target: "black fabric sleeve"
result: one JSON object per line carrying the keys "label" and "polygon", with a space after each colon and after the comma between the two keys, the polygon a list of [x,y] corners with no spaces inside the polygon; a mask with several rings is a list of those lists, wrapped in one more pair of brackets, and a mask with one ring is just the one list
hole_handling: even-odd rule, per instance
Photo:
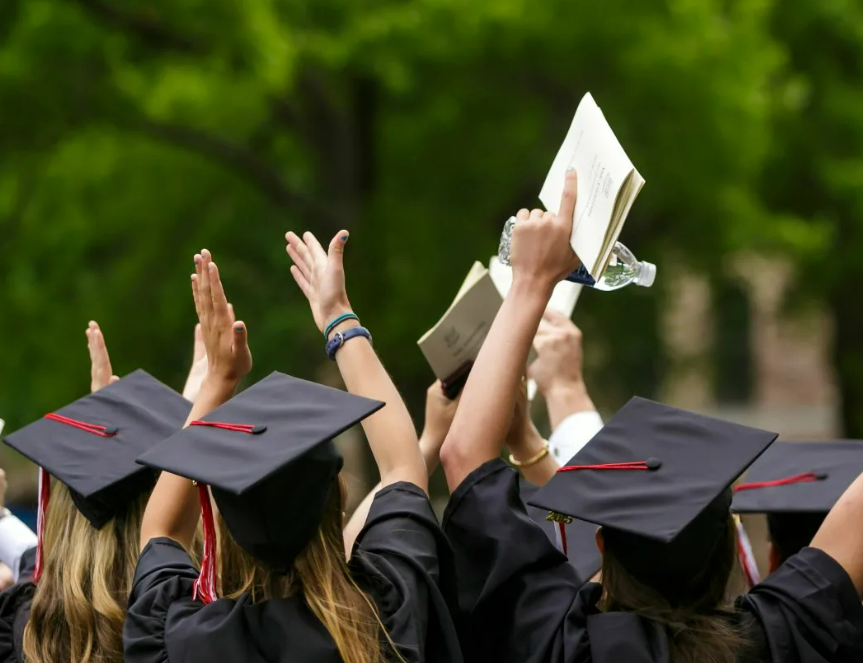
{"label": "black fabric sleeve", "polygon": [[179,543],[168,538],[155,538],[150,541],[140,555],[130,596],[123,637],[126,663],[166,663],[168,659],[165,637],[169,610],[175,602],[182,601],[192,606],[204,607],[192,600],[193,586],[198,576],[198,572],[187,553]]}
{"label": "black fabric sleeve", "polygon": [[587,648],[586,618],[589,607],[581,604],[578,594],[583,585],[565,557],[527,513],[519,492],[518,475],[498,458],[478,468],[466,478],[453,494],[444,516],[444,529],[454,551],[458,581],[459,627],[465,659],[520,663],[571,660],[575,652]]}
{"label": "black fabric sleeve", "polygon": [[19,582],[0,594],[0,663],[19,663],[24,660],[21,648],[23,629],[20,624],[29,617],[29,607],[35,593],[35,585],[31,582]]}
{"label": "black fabric sleeve", "polygon": [[357,538],[351,560],[351,571],[358,577],[365,578],[370,592],[374,597],[390,637],[397,644],[403,657],[409,661],[461,661],[457,634],[449,611],[455,604],[455,577],[451,551],[424,491],[409,482],[399,482],[380,489],[373,502],[364,527]]}
{"label": "black fabric sleeve", "polygon": [[751,612],[763,630],[773,660],[785,663],[847,663],[863,661],[863,606],[851,580],[841,566],[826,553],[814,548],[804,548],[801,552],[791,557],[776,571],[738,600],[738,608]]}

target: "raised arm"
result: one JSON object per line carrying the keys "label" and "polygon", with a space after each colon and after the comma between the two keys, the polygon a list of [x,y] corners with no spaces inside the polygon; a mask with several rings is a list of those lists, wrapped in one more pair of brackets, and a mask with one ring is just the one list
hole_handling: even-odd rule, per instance
{"label": "raised arm", "polygon": [[812,542],[811,547],[820,549],[829,555],[842,566],[851,579],[859,595],[863,596],[863,473],[854,482],[845,492],[829,513]]}
{"label": "raised arm", "polygon": [[558,462],[550,451],[549,442],[543,439],[532,420],[530,410],[530,403],[527,397],[527,387],[526,382],[522,381],[517,398],[511,424],[505,440],[505,445],[510,454],[510,462],[514,464],[524,478],[533,485],[542,486],[553,477],[559,466]]}
{"label": "raised arm", "polygon": [[552,431],[550,439],[550,451],[559,463],[566,463],[602,428],[603,423],[590,397],[583,378],[583,337],[580,329],[567,317],[556,311],[548,310],[540,323],[534,343],[538,356],[528,370],[529,377],[533,378],[545,399]]}
{"label": "raised arm", "polygon": [[514,230],[512,252],[513,284],[502,305],[484,342],[463,392],[461,402],[441,453],[441,460],[450,490],[454,491],[475,468],[499,456],[511,419],[516,393],[539,322],[550,298],[554,285],[577,267],[579,262],[569,243],[576,192],[575,170],[567,171],[565,188],[558,215],[540,210],[520,210]]}
{"label": "raised arm", "polygon": [[[363,427],[379,470],[382,486],[399,481],[408,481],[427,491],[428,477],[426,466],[419,449],[416,432],[406,406],[392,381],[375,353],[369,340],[360,336],[349,340],[337,351],[335,358],[347,388],[351,393],[385,402],[387,407],[363,421]],[[290,272],[309,302],[315,322],[322,333],[338,317],[353,312],[346,293],[343,260],[344,248],[348,238],[348,231],[341,231],[332,239],[327,252],[310,232],[305,233],[302,239],[292,232],[287,233],[287,251],[294,263]],[[330,330],[330,337],[360,324],[355,320],[348,319]]]}
{"label": "raised arm", "polygon": [[[450,426],[461,395],[452,400],[446,397],[440,381],[435,381],[427,390],[424,430],[419,439],[419,446],[427,469],[427,473],[430,478],[440,463],[440,450]],[[366,496],[357,507],[345,527],[344,532],[346,555],[350,557],[354,542],[364,526],[375,495],[383,487],[379,482]]]}
{"label": "raised arm", "polygon": [[[185,425],[204,416],[230,399],[239,381],[251,370],[252,358],[247,341],[247,330],[243,322],[234,322],[220,279],[218,269],[207,249],[195,256],[196,274],[192,276],[192,288],[197,314],[201,325],[206,354],[209,359],[209,369]],[[141,542],[142,550],[151,538],[166,537],[173,539],[188,549],[192,544],[200,512],[197,489],[190,480],[163,471],[148,502],[142,523]]]}

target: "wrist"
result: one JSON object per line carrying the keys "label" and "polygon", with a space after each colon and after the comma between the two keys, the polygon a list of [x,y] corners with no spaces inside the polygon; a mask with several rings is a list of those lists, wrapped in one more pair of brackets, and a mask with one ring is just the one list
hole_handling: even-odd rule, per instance
{"label": "wrist", "polygon": [[350,304],[347,300],[341,302],[332,306],[328,307],[326,311],[321,311],[323,327],[321,330],[322,334],[330,324],[338,318],[346,314],[350,314],[354,312]]}
{"label": "wrist", "polygon": [[239,383],[239,379],[209,374],[203,380],[197,399],[218,400],[226,400],[232,397]]}
{"label": "wrist", "polygon": [[582,412],[596,411],[596,407],[590,397],[585,384],[581,381],[560,381],[551,384],[543,393],[545,398],[551,426],[554,431],[568,416]]}
{"label": "wrist", "polygon": [[[329,341],[334,337],[337,332],[343,332],[351,328],[360,326],[359,320],[351,318],[347,318],[347,319],[340,321],[335,325],[330,328],[326,340]],[[329,319],[335,320],[338,316],[343,314],[339,314]]]}
{"label": "wrist", "polygon": [[507,442],[507,447],[515,461],[524,462],[534,457],[541,452],[547,443],[535,429],[526,434],[520,439],[511,443]]}
{"label": "wrist", "polygon": [[547,303],[557,283],[556,279],[552,279],[536,274],[527,274],[514,271],[513,278],[513,283],[509,293],[521,298],[533,299]]}

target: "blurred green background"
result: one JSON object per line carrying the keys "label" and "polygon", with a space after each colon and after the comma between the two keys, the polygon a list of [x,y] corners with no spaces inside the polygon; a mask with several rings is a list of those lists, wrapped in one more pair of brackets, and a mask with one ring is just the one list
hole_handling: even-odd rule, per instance
{"label": "blurred green background", "polygon": [[600,3],[545,0],[4,0],[0,4],[0,377],[0,413],[10,431],[87,392],[90,376],[84,329],[90,318],[102,324],[117,374],[141,367],[179,389],[189,366],[195,317],[189,287],[193,253],[207,246],[218,260],[230,300],[249,327],[257,380],[274,370],[320,379],[328,363],[306,304],[290,276],[283,233],[311,229],[324,243],[342,226],[352,231],[346,257],[350,299],[421,425],[424,390],[433,378],[415,342],[444,312],[473,261],[493,255],[504,220],[521,207],[538,206],[537,193],[581,97],[590,90],[647,183],[620,238],[640,256],[660,265],[655,288],[582,294],[575,320],[585,330],[589,387],[602,410],[611,412],[633,394],[661,397],[675,351],[663,334],[663,307],[678,281],[695,272],[711,286],[718,313],[709,353],[716,389],[741,402],[752,397],[749,359],[741,356],[748,316],[736,302],[730,257],[742,251],[783,258],[793,269],[783,305],[798,317],[819,306],[829,319],[828,355],[836,386],[837,432],[863,437],[863,309],[858,292],[863,282],[863,2],[851,0],[605,0]]}

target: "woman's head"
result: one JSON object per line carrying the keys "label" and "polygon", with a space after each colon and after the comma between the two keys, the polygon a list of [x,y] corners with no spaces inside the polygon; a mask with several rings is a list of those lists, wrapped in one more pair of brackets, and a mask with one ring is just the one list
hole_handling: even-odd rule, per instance
{"label": "woman's head", "polygon": [[[346,663],[377,663],[382,660],[381,636],[388,637],[373,603],[353,581],[346,562],[342,529],[345,488],[340,475],[332,483],[318,527],[306,546],[295,558],[286,573],[255,557],[238,545],[223,518],[218,518],[220,596],[237,599],[243,593],[249,594],[255,602],[301,594],[305,602],[327,629]],[[283,526],[290,527],[291,513],[283,513]]]}
{"label": "woman's head", "polygon": [[[603,593],[601,608],[607,612],[632,612],[665,628],[673,663],[733,663],[746,642],[741,636],[728,608],[728,586],[737,562],[737,539],[733,520],[727,509],[723,525],[717,533],[692,549],[679,548],[665,551],[665,557],[657,547],[669,545],[604,528],[597,533],[598,542],[603,553],[602,579]],[[654,566],[653,571],[646,565],[632,562],[639,558]]]}
{"label": "woman's head", "polygon": [[146,500],[146,492],[130,501],[125,511],[97,530],[76,508],[69,490],[65,485],[55,480],[52,484],[51,502],[44,521],[43,538],[43,571],[36,590],[24,636],[24,655],[28,663],[51,663],[58,661],[105,663],[123,660],[122,633],[126,604],[139,554],[140,525]]}

